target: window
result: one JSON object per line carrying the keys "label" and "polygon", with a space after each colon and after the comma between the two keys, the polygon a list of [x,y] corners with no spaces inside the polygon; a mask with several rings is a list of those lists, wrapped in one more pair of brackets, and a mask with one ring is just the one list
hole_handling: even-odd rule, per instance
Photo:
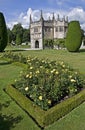
{"label": "window", "polygon": [[58,32],[58,27],[56,27],[56,32]]}
{"label": "window", "polygon": [[34,32],[38,32],[38,28],[36,28],[38,27],[34,28]]}
{"label": "window", "polygon": [[62,32],[63,31],[63,27],[61,25],[59,28],[59,32]]}
{"label": "window", "polygon": [[48,32],[50,32],[50,28],[48,28]]}
{"label": "window", "polygon": [[47,28],[45,28],[45,32],[47,32]]}

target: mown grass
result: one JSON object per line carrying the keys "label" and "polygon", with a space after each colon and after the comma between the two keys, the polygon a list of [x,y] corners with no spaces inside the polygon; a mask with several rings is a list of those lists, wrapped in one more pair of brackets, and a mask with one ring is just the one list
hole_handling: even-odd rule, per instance
{"label": "mown grass", "polygon": [[[19,74],[19,73],[23,68],[20,67],[13,64],[6,64],[4,65],[0,65],[0,130],[19,130],[17,129],[24,130],[41,130],[41,128],[37,126],[37,125],[22,109],[6,94],[3,90],[6,86],[14,82],[14,80],[18,78]],[[16,50],[13,50],[16,53],[21,53],[26,56],[28,55],[35,56],[36,56],[40,58],[46,59],[47,58],[51,60],[64,61],[69,64],[74,68],[78,69],[81,73],[85,75],[85,51],[82,51],[78,53],[70,53],[65,50],[48,50],[30,51],[19,51],[15,49]],[[47,130],[80,130],[85,130],[85,102],[78,107],[63,118],[46,128],[44,129]],[[6,49],[9,50],[9,48]],[[12,48],[10,49],[12,50]]]}
{"label": "mown grass", "polygon": [[19,72],[23,69],[19,67],[12,64],[9,65],[0,65],[0,130],[16,130],[20,129],[21,130],[40,130],[40,129],[30,117],[15,103],[3,90],[4,87],[5,89],[5,87],[15,81],[13,80],[18,78],[17,77],[19,76]]}
{"label": "mown grass", "polygon": [[16,49],[20,49],[18,48],[15,49],[15,46],[14,48],[9,48],[9,46],[6,50],[12,49],[10,50],[14,49],[12,50],[16,53],[23,53],[23,55],[28,56],[29,55],[34,57],[35,56],[43,59],[47,59],[47,58],[51,60],[62,61],[66,62],[67,63],[74,68],[78,70],[82,73],[85,74],[85,50],[80,50],[79,52],[75,53],[68,52],[67,50],[54,50],[50,49],[40,50],[35,51],[37,50],[29,50],[27,51],[23,50],[25,51],[19,50],[20,51],[16,50]]}

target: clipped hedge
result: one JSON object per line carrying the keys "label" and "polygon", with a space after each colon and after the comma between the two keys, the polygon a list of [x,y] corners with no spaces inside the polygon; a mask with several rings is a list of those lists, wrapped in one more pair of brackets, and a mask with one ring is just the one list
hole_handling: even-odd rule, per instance
{"label": "clipped hedge", "polygon": [[46,111],[42,110],[39,106],[35,105],[32,101],[23,95],[16,89],[12,86],[7,86],[5,90],[6,90],[6,91],[20,106],[28,113],[29,113],[30,116],[42,127],[48,126],[49,125],[60,118],[64,116],[79,105],[83,102],[85,101],[85,90],[83,90],[79,93],[76,95],[72,97],[67,99],[53,107]]}
{"label": "clipped hedge", "polygon": [[68,51],[72,52],[76,52],[80,50],[79,49],[82,43],[82,35],[79,21],[72,21],[69,23],[68,30],[66,38],[65,45]]}
{"label": "clipped hedge", "polygon": [[85,101],[85,90],[82,91],[76,95],[70,98],[69,98],[66,100],[60,103],[47,111],[45,117],[45,125],[48,125],[54,122],[54,121],[59,119],[67,114],[79,105],[83,102]]}
{"label": "clipped hedge", "polygon": [[39,125],[43,127],[44,125],[44,121],[43,123],[44,119],[44,116],[46,112],[40,108],[40,107],[36,105],[29,99],[20,93],[17,89],[12,86],[7,86],[5,90],[20,106],[28,113],[29,113],[30,116],[34,119],[35,119],[35,120]]}

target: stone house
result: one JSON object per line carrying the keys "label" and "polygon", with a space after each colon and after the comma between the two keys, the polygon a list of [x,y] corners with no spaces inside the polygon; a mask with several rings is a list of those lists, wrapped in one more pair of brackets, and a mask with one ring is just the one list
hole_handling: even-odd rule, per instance
{"label": "stone house", "polygon": [[46,39],[54,39],[52,40],[58,39],[62,39],[66,37],[66,35],[68,27],[68,17],[65,18],[64,16],[61,20],[58,14],[57,18],[56,20],[53,12],[53,16],[52,19],[44,20],[43,15],[41,10],[41,12],[40,19],[37,21],[33,21],[31,15],[30,16],[30,33],[31,43],[31,47],[32,49],[36,48],[43,49],[43,40]]}

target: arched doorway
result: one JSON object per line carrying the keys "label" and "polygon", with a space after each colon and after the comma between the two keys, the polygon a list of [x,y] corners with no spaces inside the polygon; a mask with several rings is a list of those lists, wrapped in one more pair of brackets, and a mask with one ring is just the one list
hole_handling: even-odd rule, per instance
{"label": "arched doorway", "polygon": [[35,48],[39,48],[39,41],[37,39],[35,42]]}

